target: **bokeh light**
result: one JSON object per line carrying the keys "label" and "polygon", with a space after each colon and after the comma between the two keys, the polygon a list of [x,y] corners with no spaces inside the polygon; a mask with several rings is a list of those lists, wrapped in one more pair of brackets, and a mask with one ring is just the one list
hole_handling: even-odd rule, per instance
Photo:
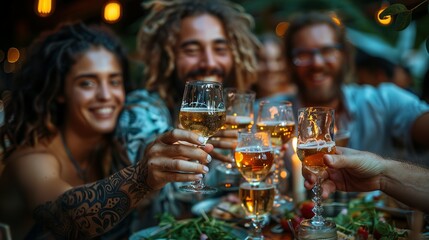
{"label": "bokeh light", "polygon": [[121,6],[119,2],[111,1],[106,4],[104,8],[104,12],[103,17],[104,15],[104,20],[109,23],[113,23],[118,22],[121,16]]}
{"label": "bokeh light", "polygon": [[41,17],[46,17],[52,14],[54,9],[54,0],[36,0],[36,10],[35,8],[37,15],[39,15]]}
{"label": "bokeh light", "polygon": [[277,24],[275,31],[277,36],[279,37],[283,37],[287,30],[289,26],[289,23],[287,22],[281,22]]}

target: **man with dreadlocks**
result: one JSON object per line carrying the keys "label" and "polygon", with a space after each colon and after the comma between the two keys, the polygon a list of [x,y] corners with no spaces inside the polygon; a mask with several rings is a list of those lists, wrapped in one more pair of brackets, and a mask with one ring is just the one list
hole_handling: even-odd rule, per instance
{"label": "man with dreadlocks", "polygon": [[[187,80],[204,79],[222,82],[225,87],[235,87],[242,90],[249,89],[256,79],[257,75],[257,65],[255,53],[259,45],[256,38],[251,32],[253,21],[250,15],[246,14],[241,6],[224,0],[156,0],[143,4],[149,11],[141,27],[137,40],[142,59],[145,65],[145,90],[137,90],[127,96],[128,109],[122,116],[119,130],[125,137],[128,144],[128,152],[131,157],[140,155],[144,145],[157,134],[171,127],[171,122],[175,122],[185,83]],[[217,148],[233,149],[237,131],[223,131],[217,135],[217,140],[211,139],[210,142]],[[215,158],[222,161],[232,161],[231,159],[214,151],[210,154]],[[165,199],[171,199],[171,191],[164,187]],[[152,122],[152,127],[142,128],[142,123]],[[160,105],[159,99],[162,99],[167,106],[168,111]],[[166,121],[165,112],[169,112],[168,117],[172,117],[173,121]],[[165,205],[173,206],[177,204],[164,204],[159,211],[165,211]]]}

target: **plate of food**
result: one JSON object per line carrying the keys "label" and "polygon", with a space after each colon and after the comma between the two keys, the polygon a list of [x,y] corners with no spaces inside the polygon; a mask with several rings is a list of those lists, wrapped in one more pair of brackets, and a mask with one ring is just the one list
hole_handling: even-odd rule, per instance
{"label": "plate of food", "polygon": [[130,237],[130,240],[138,240],[173,239],[180,239],[193,240],[208,239],[231,240],[240,240],[247,237],[247,232],[243,229],[231,225],[223,221],[212,218],[205,215],[197,218],[187,219],[178,221],[174,219],[174,217],[169,214],[163,214],[160,221],[160,225],[142,230],[135,233]]}
{"label": "plate of food", "polygon": [[191,212],[196,216],[200,216],[204,213],[214,218],[226,221],[236,221],[241,219],[245,219],[245,213],[238,198],[237,194],[229,194],[221,198],[209,199],[200,202],[196,204],[192,207]]}

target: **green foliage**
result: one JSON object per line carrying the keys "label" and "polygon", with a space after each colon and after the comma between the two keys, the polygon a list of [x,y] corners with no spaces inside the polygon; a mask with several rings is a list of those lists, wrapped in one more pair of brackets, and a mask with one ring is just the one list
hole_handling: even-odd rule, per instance
{"label": "green foliage", "polygon": [[393,17],[394,16],[396,15],[395,23],[394,26],[395,30],[400,31],[404,29],[411,23],[412,15],[412,11],[407,9],[405,5],[396,3],[398,4],[393,4],[388,7],[380,14],[380,18],[383,18],[389,15]]}
{"label": "green foliage", "polygon": [[[380,14],[380,18],[383,18],[389,15],[393,17],[394,16],[396,15],[396,17],[394,25],[395,30],[400,31],[404,29],[411,23],[413,10],[420,6],[422,4],[426,2],[427,2],[428,12],[429,14],[429,2],[428,0],[424,0],[424,1],[417,5],[417,6],[410,10],[404,5],[399,3],[393,4],[388,7]],[[427,38],[426,41],[426,48],[429,53],[429,38]]]}
{"label": "green foliage", "polygon": [[180,221],[176,221],[174,217],[168,213],[164,213],[160,218],[160,225],[159,223],[160,230],[149,237],[144,239],[168,239],[199,240],[202,234],[205,234],[209,239],[230,240],[238,240],[236,237],[232,236],[231,232],[232,228],[228,226],[225,222],[214,219],[206,216],[197,218],[184,220]]}

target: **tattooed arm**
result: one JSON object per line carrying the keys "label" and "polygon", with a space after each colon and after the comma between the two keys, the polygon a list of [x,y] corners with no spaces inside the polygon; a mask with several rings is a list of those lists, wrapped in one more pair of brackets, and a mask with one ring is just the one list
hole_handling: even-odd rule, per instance
{"label": "tattooed arm", "polygon": [[[179,141],[184,141],[193,144],[202,144],[199,136],[187,131],[176,129],[161,136],[147,148],[144,158],[135,166],[128,167],[107,178],[81,186],[73,187],[65,181],[57,161],[54,156],[47,154],[33,154],[14,160],[15,169],[19,169],[18,178],[34,207],[34,215],[37,221],[44,224],[56,237],[64,239],[76,239],[91,238],[104,233],[111,229],[129,214],[129,213],[148,192],[162,188],[169,181],[192,181],[202,178],[201,173],[208,172],[202,164],[186,161],[193,158],[204,164],[211,160],[208,153],[213,149],[213,145],[207,145],[201,149],[193,145],[175,144]],[[177,171],[189,172],[189,174],[180,173]]]}

